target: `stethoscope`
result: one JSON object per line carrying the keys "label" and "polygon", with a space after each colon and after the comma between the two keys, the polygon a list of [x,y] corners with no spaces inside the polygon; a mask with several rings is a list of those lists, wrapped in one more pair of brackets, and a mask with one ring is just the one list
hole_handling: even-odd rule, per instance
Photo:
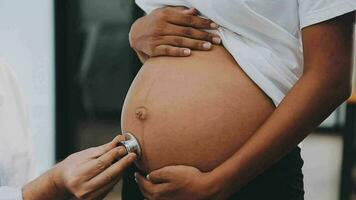
{"label": "stethoscope", "polygon": [[141,149],[140,145],[138,141],[134,135],[128,132],[125,132],[121,134],[125,137],[125,141],[121,141],[119,144],[119,146],[124,146],[128,154],[129,153],[136,153],[138,159],[139,158],[140,158],[142,152]]}

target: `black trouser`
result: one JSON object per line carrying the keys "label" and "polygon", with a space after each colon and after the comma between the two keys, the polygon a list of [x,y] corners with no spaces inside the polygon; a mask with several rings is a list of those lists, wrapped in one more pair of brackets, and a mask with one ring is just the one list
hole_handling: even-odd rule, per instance
{"label": "black trouser", "polygon": [[[233,200],[259,200],[263,199],[272,200],[304,200],[304,189],[302,167],[304,162],[303,161],[300,154],[300,148],[297,147],[269,169],[257,177],[247,185],[231,197],[228,199]],[[138,169],[134,167],[126,171],[124,175],[124,179],[122,197],[123,200],[140,200],[144,199],[134,180],[134,173]]]}

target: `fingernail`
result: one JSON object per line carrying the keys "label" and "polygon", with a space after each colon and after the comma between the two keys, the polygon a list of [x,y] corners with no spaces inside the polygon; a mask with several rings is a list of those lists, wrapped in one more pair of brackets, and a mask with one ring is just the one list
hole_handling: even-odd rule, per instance
{"label": "fingernail", "polygon": [[207,50],[211,48],[211,43],[210,42],[207,42],[203,43],[203,49],[206,49]]}
{"label": "fingernail", "polygon": [[138,182],[137,178],[135,177],[134,179],[136,183]]}
{"label": "fingernail", "polygon": [[134,153],[130,153],[131,158],[134,159],[135,162],[137,159],[137,155]]}
{"label": "fingernail", "polygon": [[193,12],[194,12],[195,8],[188,8],[183,11],[186,15],[187,14]]}
{"label": "fingernail", "polygon": [[149,173],[146,177],[147,180],[151,180],[150,179]]}
{"label": "fingernail", "polygon": [[185,54],[183,55],[190,55],[191,54],[191,50],[189,49],[184,49],[183,53]]}
{"label": "fingernail", "polygon": [[113,142],[119,139],[120,137],[120,135],[118,135],[111,141]]}
{"label": "fingernail", "polygon": [[124,148],[120,147],[118,151],[119,151],[119,154],[125,154],[126,152],[126,150]]}
{"label": "fingernail", "polygon": [[220,44],[221,42],[221,38],[217,37],[213,37],[212,40],[214,44]]}
{"label": "fingernail", "polygon": [[210,27],[213,29],[217,29],[219,27],[218,24],[217,24],[213,22],[213,23],[210,24]]}

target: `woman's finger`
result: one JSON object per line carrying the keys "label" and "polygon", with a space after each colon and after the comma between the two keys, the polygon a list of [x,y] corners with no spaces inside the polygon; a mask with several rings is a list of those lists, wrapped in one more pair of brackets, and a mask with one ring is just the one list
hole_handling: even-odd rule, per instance
{"label": "woman's finger", "polygon": [[[165,197],[173,191],[174,191],[174,187],[173,185],[169,183],[165,183],[155,184],[150,181],[146,178],[145,178],[141,175],[139,173],[135,173],[135,180],[137,183],[139,187],[141,192],[143,193],[146,198],[150,199],[150,197],[160,195],[160,199],[166,199]],[[166,198],[169,199],[171,198]]]}
{"label": "woman's finger", "polygon": [[146,176],[146,180],[147,179],[153,183],[157,184],[162,183],[168,183],[172,181],[172,177],[171,173],[163,168],[159,170],[153,171],[149,174]]}
{"label": "woman's finger", "polygon": [[182,48],[176,47],[169,45],[160,45],[155,47],[147,54],[153,57],[158,56],[165,56],[182,57],[188,56],[191,54],[191,50],[187,48]]}
{"label": "woman's finger", "polygon": [[197,50],[209,50],[212,48],[212,44],[210,42],[192,39],[178,36],[162,36],[162,43],[166,43],[165,44],[177,47],[182,47]]}
{"label": "woman's finger", "polygon": [[171,12],[181,12],[185,14],[197,15],[199,13],[197,9],[195,8],[190,8],[183,6],[164,6],[166,7],[159,8],[156,10],[160,10],[162,11],[167,10]]}
{"label": "woman's finger", "polygon": [[176,7],[167,7],[160,10],[161,14],[161,15],[166,21],[176,25],[193,27],[199,29],[217,29],[218,25],[211,20],[198,16],[198,10],[194,8]]}
{"label": "woman's finger", "polygon": [[167,15],[167,19],[166,20],[171,23],[174,24],[182,26],[191,27],[199,29],[217,29],[218,27],[218,25],[212,21],[212,20],[193,15],[189,15],[181,13],[180,15]]}
{"label": "woman's finger", "polygon": [[137,158],[137,155],[133,153],[129,153],[118,161],[113,164],[98,175],[92,178],[88,183],[88,187],[93,188],[100,188],[115,181],[118,178],[120,178],[125,169],[129,167]]}
{"label": "woman's finger", "polygon": [[198,40],[209,41],[215,44],[220,44],[221,42],[220,36],[219,36],[216,34],[211,33],[201,30],[195,28],[189,27],[180,26],[172,24],[168,24],[166,28],[163,31],[161,35],[165,36],[169,35],[174,36],[180,36]]}
{"label": "woman's finger", "polygon": [[153,196],[154,184],[149,181],[143,177],[143,176],[136,172],[135,175],[135,180],[137,183],[140,190],[145,198],[149,199]]}

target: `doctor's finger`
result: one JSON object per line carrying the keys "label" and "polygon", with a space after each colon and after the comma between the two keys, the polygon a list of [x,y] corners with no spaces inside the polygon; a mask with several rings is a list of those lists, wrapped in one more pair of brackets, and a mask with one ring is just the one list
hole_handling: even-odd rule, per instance
{"label": "doctor's finger", "polygon": [[116,161],[125,155],[127,152],[125,148],[126,147],[120,146],[118,147],[114,147],[116,148],[112,149],[101,156],[94,160],[93,161],[95,166],[93,167],[97,169],[99,173],[103,171],[107,168],[109,167]]}
{"label": "doctor's finger", "polygon": [[119,145],[119,143],[126,140],[125,136],[121,134],[118,135],[114,138],[112,142],[117,146]]}
{"label": "doctor's finger", "polygon": [[105,198],[113,189],[115,186],[120,180],[120,178],[117,179],[109,184],[106,185],[101,188],[92,188],[93,192],[88,195],[88,199],[101,200]]}
{"label": "doctor's finger", "polygon": [[136,154],[132,153],[129,153],[118,161],[113,164],[102,172],[96,176],[91,179],[88,183],[90,188],[100,188],[115,181],[116,179],[121,178],[121,176],[126,168],[128,168],[137,158]]}
{"label": "doctor's finger", "polygon": [[91,179],[92,178],[96,176],[112,165],[114,162],[122,157],[126,154],[126,150],[124,147],[120,146],[113,149],[109,151],[103,155],[97,158],[90,161],[83,166],[81,168],[82,173],[84,174]]}
{"label": "doctor's finger", "polygon": [[103,145],[97,147],[93,147],[86,150],[84,150],[86,154],[87,155],[92,158],[97,158],[111,150],[116,147],[117,147],[120,141],[124,141],[125,139],[126,138],[122,135],[118,135],[110,142]]}

